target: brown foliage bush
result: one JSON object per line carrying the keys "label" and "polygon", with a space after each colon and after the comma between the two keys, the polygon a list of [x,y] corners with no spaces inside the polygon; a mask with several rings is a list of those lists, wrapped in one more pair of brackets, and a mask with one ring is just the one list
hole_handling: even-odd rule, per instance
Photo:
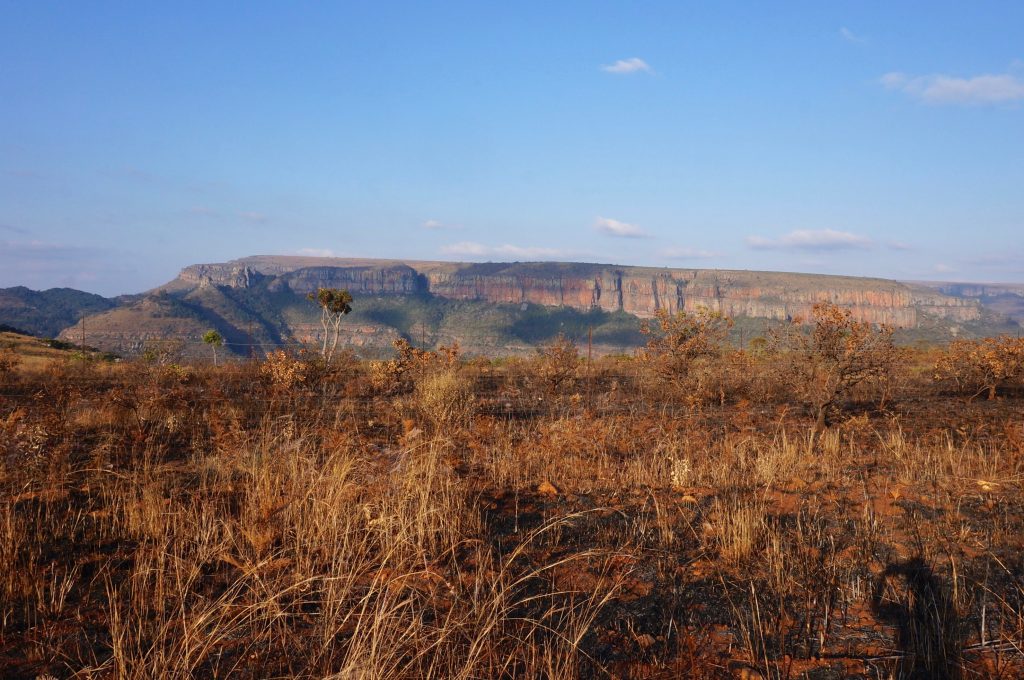
{"label": "brown foliage bush", "polygon": [[392,342],[398,356],[388,360],[373,362],[370,369],[371,381],[375,389],[385,394],[394,394],[407,393],[413,389],[417,380],[431,373],[456,367],[460,359],[460,349],[457,342],[450,346],[442,346],[436,351],[425,350],[414,347],[403,337]]}
{"label": "brown foliage bush", "polygon": [[302,360],[283,350],[277,350],[267,354],[260,366],[260,374],[276,389],[286,391],[298,387],[305,380],[308,367]]}
{"label": "brown foliage bush", "polygon": [[829,412],[858,385],[885,380],[894,370],[901,358],[893,340],[893,327],[855,320],[851,311],[829,303],[819,303],[814,306],[810,326],[805,325],[802,319],[796,319],[789,325],[770,334],[769,345],[779,371],[777,380],[789,386],[795,396],[813,409],[818,432],[825,427]]}
{"label": "brown foliage bush", "polygon": [[547,394],[554,395],[560,391],[571,390],[581,361],[576,344],[560,333],[553,341],[538,350],[536,359],[532,367],[536,378],[543,386]]}
{"label": "brown foliage bush", "polygon": [[640,354],[640,358],[658,381],[689,402],[696,403],[707,399],[710,395],[708,389],[720,367],[718,363],[726,334],[733,324],[732,320],[717,311],[702,307],[695,312],[678,311],[675,315],[663,309],[657,311],[654,325],[645,321],[640,331],[650,339]]}
{"label": "brown foliage bush", "polygon": [[996,398],[997,390],[1024,385],[1024,338],[1014,338],[1010,336],[1001,336],[996,338],[986,338],[978,340],[958,340],[953,342],[934,364],[934,380],[951,385],[957,391],[968,395],[972,398],[986,392],[988,399]]}
{"label": "brown foliage bush", "polygon": [[21,361],[20,357],[11,349],[2,349],[0,352],[0,385],[12,379]]}

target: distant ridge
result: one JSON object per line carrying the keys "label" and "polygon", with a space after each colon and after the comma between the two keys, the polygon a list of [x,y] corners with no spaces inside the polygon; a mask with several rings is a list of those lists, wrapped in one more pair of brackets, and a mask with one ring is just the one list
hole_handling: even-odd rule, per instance
{"label": "distant ridge", "polygon": [[43,291],[35,291],[23,286],[0,289],[0,323],[15,327],[28,334],[44,337],[56,337],[63,329],[75,324],[84,316],[101,312],[117,306],[118,301],[93,294],[69,288],[55,288]]}
{"label": "distant ridge", "polygon": [[[315,340],[319,331],[315,310],[304,296],[320,286],[348,288],[356,298],[355,310],[344,325],[346,344],[365,353],[384,353],[395,338],[404,337],[427,347],[458,340],[468,352],[491,355],[529,352],[561,332],[579,341],[592,331],[597,352],[629,352],[643,341],[638,331],[640,319],[652,317],[659,308],[670,312],[710,307],[737,319],[737,342],[763,333],[769,325],[808,315],[816,302],[828,301],[846,307],[860,319],[897,326],[901,339],[943,341],[956,337],[1018,332],[1021,327],[987,302],[1014,293],[974,296],[969,291],[932,284],[858,277],[776,272],[646,267],[574,262],[502,262],[484,263],[259,255],[229,261],[188,266],[173,280],[141,296],[114,301],[101,298],[86,317],[87,342],[110,351],[130,353],[154,342],[174,341],[202,352],[198,339],[209,328],[219,329],[231,350],[241,355]],[[77,339],[74,321],[66,325],[63,336]]]}

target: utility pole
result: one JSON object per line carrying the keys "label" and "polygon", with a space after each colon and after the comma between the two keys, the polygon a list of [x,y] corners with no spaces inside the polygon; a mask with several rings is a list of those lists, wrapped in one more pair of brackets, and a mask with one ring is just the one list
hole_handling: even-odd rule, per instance
{"label": "utility pole", "polygon": [[81,318],[81,345],[84,352],[86,343],[86,333],[85,318],[85,314]]}

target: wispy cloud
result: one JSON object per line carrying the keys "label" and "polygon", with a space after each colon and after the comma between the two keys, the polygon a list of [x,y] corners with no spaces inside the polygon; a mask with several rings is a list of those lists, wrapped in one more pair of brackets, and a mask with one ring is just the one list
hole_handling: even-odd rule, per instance
{"label": "wispy cloud", "polygon": [[128,165],[108,170],[102,174],[117,179],[126,179],[149,183],[163,181],[159,176],[145,169],[135,166]]}
{"label": "wispy cloud", "polygon": [[206,218],[218,218],[222,216],[218,211],[205,206],[194,206],[187,209],[188,214],[192,216]]}
{"label": "wispy cloud", "polygon": [[36,180],[51,179],[51,177],[45,173],[26,168],[15,168],[4,171],[3,174],[7,176],[19,179]]}
{"label": "wispy cloud", "polygon": [[295,251],[296,255],[311,257],[337,257],[333,250],[320,248],[301,248]]}
{"label": "wispy cloud", "polygon": [[920,76],[913,76],[899,72],[891,72],[882,76],[879,81],[887,89],[902,92],[927,104],[980,105],[1006,103],[1024,100],[1024,80],[1013,74],[985,74],[969,77],[961,77],[939,74]]}
{"label": "wispy cloud", "polygon": [[0,231],[22,235],[26,235],[30,232],[26,229],[8,224],[0,223]]}
{"label": "wispy cloud", "polygon": [[857,44],[863,44],[867,42],[866,38],[858,35],[846,27],[841,27],[839,30],[839,34],[842,39],[850,43]]}
{"label": "wispy cloud", "polygon": [[1020,253],[993,253],[980,255],[964,259],[964,262],[971,265],[992,266],[999,266],[1012,265],[1017,266],[1024,265],[1024,252]]}
{"label": "wispy cloud", "polygon": [[70,245],[32,240],[28,241],[0,241],[0,286],[23,285],[35,288],[51,287],[55,284],[66,286],[78,286],[91,284],[100,278],[100,274],[107,275],[114,271],[125,268],[124,262],[116,254],[96,248]]}
{"label": "wispy cloud", "polygon": [[437,231],[444,230],[460,230],[464,228],[462,225],[450,223],[435,219],[428,219],[421,224],[424,229]]}
{"label": "wispy cloud", "polygon": [[196,205],[187,209],[186,213],[192,217],[210,220],[216,220],[229,223],[267,224],[271,219],[266,214],[255,211],[241,211],[233,212],[229,210],[224,211],[201,205]]}
{"label": "wispy cloud", "polygon": [[238,217],[248,222],[260,224],[268,223],[269,217],[262,213],[251,211],[243,211],[238,213]]}
{"label": "wispy cloud", "polygon": [[542,247],[526,247],[508,244],[490,246],[476,242],[464,241],[440,247],[440,252],[445,255],[475,257],[515,257],[539,259],[559,259],[573,256],[572,251]]}
{"label": "wispy cloud", "polygon": [[984,271],[989,279],[997,277],[1024,283],[1024,252],[1010,250],[1006,252],[985,254],[964,259],[959,262],[966,267]]}
{"label": "wispy cloud", "polygon": [[760,250],[790,250],[823,251],[859,249],[866,249],[873,246],[873,242],[869,238],[849,232],[826,229],[821,230],[796,230],[777,238],[767,238],[759,236],[749,236],[745,240],[749,247]]}
{"label": "wispy cloud", "polygon": [[653,73],[653,69],[643,59],[636,57],[618,60],[611,64],[601,66],[601,70],[608,73],[617,74],[629,74],[641,72]]}
{"label": "wispy cloud", "polygon": [[13,257],[30,256],[37,256],[64,261],[71,260],[85,256],[92,257],[103,252],[97,248],[53,243],[36,240],[29,241],[0,241],[0,253]]}
{"label": "wispy cloud", "polygon": [[933,267],[933,272],[939,274],[947,274],[956,273],[958,270],[954,267],[944,263],[936,263]]}
{"label": "wispy cloud", "polygon": [[622,238],[645,238],[650,235],[637,225],[609,218],[597,217],[593,226],[597,231],[610,236]]}
{"label": "wispy cloud", "polygon": [[721,253],[707,250],[689,247],[669,247],[662,251],[661,255],[669,259],[684,260],[699,260],[716,258],[721,256]]}

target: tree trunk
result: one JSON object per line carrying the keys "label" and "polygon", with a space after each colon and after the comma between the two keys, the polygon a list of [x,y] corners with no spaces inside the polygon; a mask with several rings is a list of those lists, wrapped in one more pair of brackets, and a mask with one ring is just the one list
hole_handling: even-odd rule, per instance
{"label": "tree trunk", "polygon": [[329,360],[333,360],[339,340],[340,336],[340,326],[342,318],[339,316],[333,321],[333,338],[330,350]]}
{"label": "tree trunk", "polygon": [[987,400],[994,400],[996,396],[996,385],[993,384],[988,387]]}

